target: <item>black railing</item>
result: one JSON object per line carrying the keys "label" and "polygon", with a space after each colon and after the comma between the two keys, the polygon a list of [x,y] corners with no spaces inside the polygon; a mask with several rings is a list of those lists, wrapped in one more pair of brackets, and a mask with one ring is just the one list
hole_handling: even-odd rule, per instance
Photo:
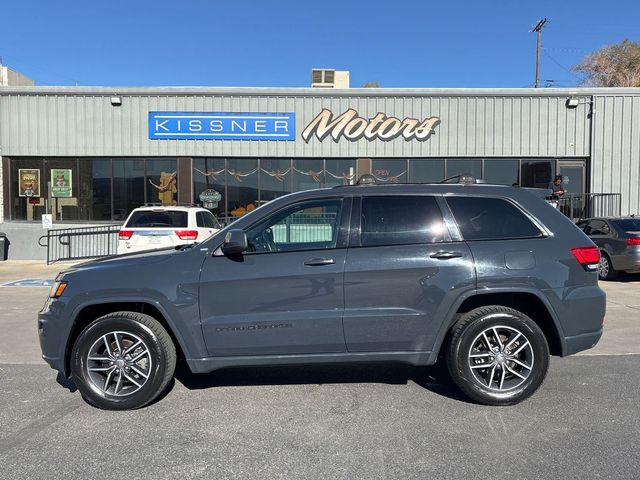
{"label": "black railing", "polygon": [[59,261],[95,258],[117,254],[118,233],[121,227],[120,225],[108,225],[106,226],[98,226],[77,228],[55,229],[48,230],[46,235],[41,236],[38,241],[39,245],[47,249],[47,265]]}
{"label": "black railing", "polygon": [[548,198],[548,201],[558,208],[562,213],[575,222],[584,219],[594,217],[617,216],[621,214],[621,193],[587,193],[585,194],[566,194],[557,199]]}

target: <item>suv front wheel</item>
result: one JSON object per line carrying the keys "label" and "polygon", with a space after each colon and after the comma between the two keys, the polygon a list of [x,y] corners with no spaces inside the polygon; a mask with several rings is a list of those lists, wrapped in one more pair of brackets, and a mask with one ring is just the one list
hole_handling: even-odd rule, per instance
{"label": "suv front wheel", "polygon": [[171,338],[162,325],[154,318],[144,314],[133,312],[114,312],[99,318],[88,325],[80,334],[74,344],[70,364],[72,377],[85,400],[101,409],[122,410],[140,408],[154,400],[166,387],[173,376],[176,363],[176,350]]}
{"label": "suv front wheel", "polygon": [[487,306],[475,309],[463,315],[453,328],[450,340],[446,347],[446,362],[452,379],[461,390],[472,399],[482,404],[498,406],[515,404],[527,398],[537,390],[545,378],[549,362],[549,351],[545,336],[537,324],[522,312],[504,306]]}

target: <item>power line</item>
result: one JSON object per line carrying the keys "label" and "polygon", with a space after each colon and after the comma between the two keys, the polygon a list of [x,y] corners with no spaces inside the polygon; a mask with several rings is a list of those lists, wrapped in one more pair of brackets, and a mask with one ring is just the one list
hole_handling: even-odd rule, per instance
{"label": "power line", "polygon": [[543,48],[542,50],[546,57],[547,57],[554,63],[562,69],[579,80],[579,81],[583,81],[585,79],[582,77],[563,65],[552,56],[549,54],[546,48]]}

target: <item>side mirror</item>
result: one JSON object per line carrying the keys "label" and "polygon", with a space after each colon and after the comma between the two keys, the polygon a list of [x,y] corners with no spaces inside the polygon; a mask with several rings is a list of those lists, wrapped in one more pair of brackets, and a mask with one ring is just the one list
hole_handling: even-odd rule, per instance
{"label": "side mirror", "polygon": [[248,249],[248,243],[246,235],[244,231],[240,229],[231,229],[226,234],[224,242],[221,247],[222,252],[226,255],[234,255],[242,253]]}

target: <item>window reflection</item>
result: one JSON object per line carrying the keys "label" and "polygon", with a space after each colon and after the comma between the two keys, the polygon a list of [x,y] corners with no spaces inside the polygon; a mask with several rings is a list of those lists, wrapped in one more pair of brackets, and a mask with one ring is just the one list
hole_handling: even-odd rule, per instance
{"label": "window reflection", "polygon": [[355,160],[337,159],[327,159],[325,162],[326,166],[325,175],[325,186],[329,187],[333,186],[354,184],[357,180],[355,177]]}
{"label": "window reflection", "polygon": [[521,166],[521,186],[525,187],[540,188],[550,188],[555,172],[555,160],[550,160],[522,159]]}
{"label": "window reflection", "polygon": [[260,198],[261,202],[269,201],[291,192],[291,180],[292,176],[291,167],[291,161],[288,159],[260,159],[260,169],[259,173],[260,179]]}
{"label": "window reflection", "polygon": [[324,172],[324,160],[320,159],[293,159],[293,190],[294,192],[319,188],[324,186],[325,173]]}
{"label": "window reflection", "polygon": [[234,217],[240,217],[260,205],[260,201],[258,187],[258,159],[239,159],[229,158],[227,161],[227,210],[226,215]]}
{"label": "window reflection", "polygon": [[113,206],[113,220],[119,221],[123,221],[133,209],[145,204],[144,194],[145,190],[145,171],[144,159],[113,159],[113,192],[114,197]]}
{"label": "window reflection", "polygon": [[445,178],[444,159],[411,159],[409,162],[409,181],[413,183],[433,183],[441,181]]}
{"label": "window reflection", "polygon": [[222,197],[217,206],[210,210],[217,216],[226,211],[226,196],[225,183],[226,181],[225,158],[197,158],[193,160],[193,167],[194,203],[201,204],[200,194],[208,190],[214,190],[219,193]]}
{"label": "window reflection", "polygon": [[484,164],[484,179],[489,183],[509,185],[519,184],[519,161],[516,159],[485,159]]}
{"label": "window reflection", "polygon": [[482,166],[480,159],[448,159],[446,166],[447,171],[446,173],[446,177],[451,177],[456,175],[469,174],[473,175],[476,178],[481,178],[482,176],[481,170]]}
{"label": "window reflection", "polygon": [[175,159],[146,159],[146,175],[147,179],[146,184],[146,202],[151,203],[158,203],[164,205],[171,205],[176,203],[177,185],[177,167]]}
{"label": "window reflection", "polygon": [[372,162],[372,173],[377,181],[388,183],[407,183],[407,161],[403,159],[374,159]]}

